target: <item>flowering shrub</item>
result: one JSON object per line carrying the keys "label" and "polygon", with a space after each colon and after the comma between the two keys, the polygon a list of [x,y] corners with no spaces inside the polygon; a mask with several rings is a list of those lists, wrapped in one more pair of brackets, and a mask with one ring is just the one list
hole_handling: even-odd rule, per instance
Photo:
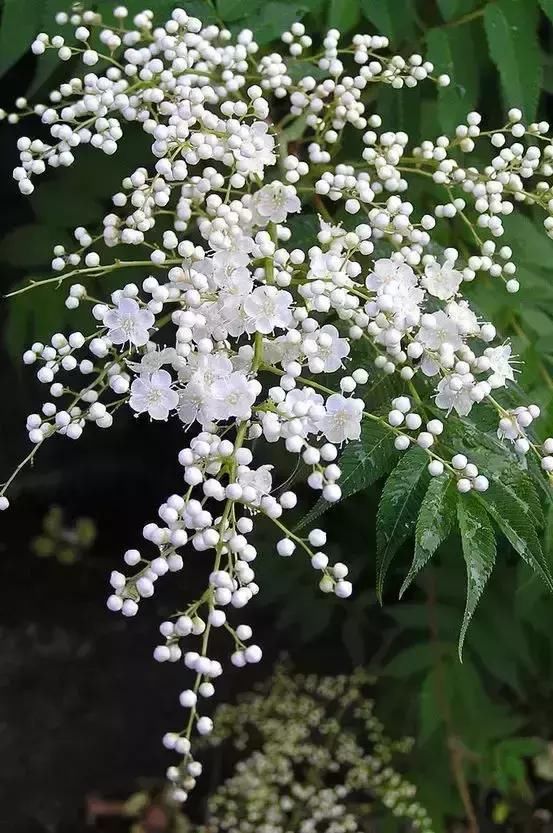
{"label": "flowering shrub", "polygon": [[209,740],[210,745],[228,742],[242,754],[232,775],[209,799],[207,830],[211,833],[225,830],[255,833],[259,831],[311,833],[321,830],[343,833],[368,829],[383,810],[408,821],[412,830],[432,831],[432,823],[425,809],[416,798],[416,789],[394,768],[397,758],[408,753],[413,744],[409,737],[394,742],[386,736],[383,726],[375,714],[370,688],[374,680],[363,670],[336,677],[290,675],[284,667],[278,667],[275,674],[255,693],[247,695],[235,706],[223,705],[216,710],[216,728]]}
{"label": "flowering shrub", "polygon": [[[35,55],[54,49],[63,62],[78,55],[85,68],[51,93],[49,104],[30,107],[21,99],[10,121],[34,112],[50,130],[51,140],[19,138],[20,164],[13,173],[23,194],[30,194],[47,167],[66,167],[76,162],[81,144],[115,155],[128,123],[138,123],[151,139],[151,159],[134,171],[122,171],[122,185],[100,229],[75,228],[76,251],[55,246],[51,277],[39,284],[69,285],[66,307],[90,306],[94,324],[89,333],[53,334],[50,344],[34,343],[23,357],[50,392],[41,410],[26,419],[32,450],[0,489],[0,509],[15,477],[53,434],[76,440],[89,427],[109,428],[122,405],[144,420],[177,420],[195,433],[178,455],[184,480],[158,509],[160,523],[147,523],[142,532],[154,555],[131,548],[123,555],[130,574],[112,571],[108,608],[132,618],[164,574],[181,571],[194,549],[211,568],[205,591],[162,625],[156,661],[183,662],[196,676],[179,700],[188,713],[183,730],[167,733],[163,743],[184,757],[178,770],[170,769],[177,799],[185,800],[201,769],[191,750],[192,733],[210,734],[213,721],[202,712],[223,669],[208,645],[212,629],[227,630],[231,662],[239,668],[262,657],[249,626],[235,616],[259,591],[252,564],[258,553],[248,537],[259,519],[279,529],[278,556],[306,555],[319,577],[320,590],[346,599],[353,592],[345,563],[329,564],[324,530],[300,531],[330,506],[391,472],[382,493],[377,522],[377,588],[380,595],[389,563],[413,531],[416,551],[403,590],[454,528],[460,531],[467,568],[467,600],[459,645],[494,564],[497,527],[550,588],[553,581],[538,535],[553,465],[553,437],[538,442],[532,430],[541,409],[510,392],[515,373],[511,349],[465,297],[472,281],[486,274],[509,293],[518,291],[516,256],[504,241],[503,217],[528,204],[543,208],[545,233],[553,237],[552,152],[547,123],[523,124],[521,111],[512,109],[503,128],[487,132],[473,111],[454,133],[410,148],[407,134],[386,129],[368,105],[373,84],[411,88],[428,79],[443,88],[450,81],[420,56],[389,55],[386,37],[359,34],[343,45],[338,31],[330,29],[318,52],[299,22],[281,36],[288,54],[261,53],[250,30],[232,34],[176,9],[166,23],[155,27],[151,12],[142,12],[127,26],[127,9],[118,6],[107,23],[95,12],[59,13],[57,23],[73,27],[73,38],[39,34],[32,46]],[[282,517],[297,506],[296,492],[277,482],[264,458],[267,443],[280,443],[294,471],[300,461],[319,500],[295,530]],[[122,286],[103,299],[94,297],[86,282],[120,274]],[[441,241],[461,224],[471,231],[471,250],[463,252]],[[432,183],[435,203],[415,207],[418,179]],[[359,151],[352,161],[343,149],[344,136]],[[140,286],[123,278],[130,269],[143,275]]]}

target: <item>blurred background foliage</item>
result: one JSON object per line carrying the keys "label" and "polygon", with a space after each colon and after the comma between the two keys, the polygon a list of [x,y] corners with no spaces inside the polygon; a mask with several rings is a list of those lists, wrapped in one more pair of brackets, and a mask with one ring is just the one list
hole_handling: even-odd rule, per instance
{"label": "blurred background foliage", "polygon": [[[506,541],[486,597],[469,630],[462,665],[456,651],[466,589],[460,542],[448,538],[431,570],[425,572],[400,604],[395,601],[413,546],[407,541],[382,608],[375,596],[374,533],[379,486],[374,483],[328,513],[324,521],[334,551],[330,555],[351,565],[357,593],[348,604],[318,594],[311,570],[300,559],[278,560],[269,530],[258,543],[262,593],[257,600],[256,626],[267,655],[266,671],[282,645],[290,645],[297,666],[323,672],[347,670],[361,663],[379,676],[375,699],[390,731],[415,735],[409,773],[440,831],[463,819],[475,833],[476,825],[528,831],[553,824],[553,652],[553,605],[538,581],[512,559]],[[105,657],[131,680],[137,677],[131,650],[120,656],[121,630],[102,609],[103,579],[177,477],[173,448],[181,447],[182,435],[176,428],[172,447],[164,430],[122,417],[113,431],[89,436],[75,447],[59,444],[19,482],[24,498],[5,523],[3,574],[15,591],[2,610],[2,621],[14,634],[14,659],[0,692],[34,656],[27,637],[29,622],[67,629],[69,635],[60,663],[79,653],[72,643],[85,631],[89,662],[82,674],[74,667],[76,708],[86,709],[105,750],[114,749],[135,729],[136,709],[108,720],[113,705],[106,695],[90,704],[87,680],[105,668]],[[453,79],[450,87],[437,92],[427,84],[405,92],[375,87],[372,109],[383,117],[384,129],[405,130],[415,141],[453,131],[469,110],[478,109],[488,127],[504,124],[506,107],[520,106],[527,121],[553,118],[553,0],[213,0],[184,0],[179,4],[206,22],[221,21],[233,31],[251,27],[261,45],[278,50],[278,35],[295,20],[302,19],[318,44],[329,25],[348,35],[360,30],[384,33],[399,53],[422,52]],[[54,243],[70,244],[72,227],[100,221],[123,175],[143,161],[146,139],[138,132],[128,137],[114,158],[85,150],[71,169],[48,174],[30,199],[21,199],[9,176],[16,161],[15,140],[30,129],[25,120],[17,125],[0,124],[0,173],[4,184],[0,212],[0,286],[4,293],[30,278],[47,277]],[[522,287],[515,300],[486,277],[472,287],[474,302],[511,339],[523,363],[518,385],[543,408],[542,433],[553,434],[553,247],[530,210],[525,216],[506,220]],[[77,313],[65,310],[63,291],[37,290],[2,305],[3,355],[0,377],[10,405],[4,410],[0,462],[4,471],[18,461],[25,433],[20,424],[33,406],[34,380],[20,374],[19,356],[30,341],[47,338],[53,331],[86,326]],[[30,768],[36,815],[56,821],[72,809],[90,783],[109,789],[142,773],[138,766],[159,773],[165,759],[159,751],[137,755],[131,762],[96,751],[77,752],[72,743],[62,744],[63,759],[56,759],[55,740],[33,736],[37,765]],[[56,31],[52,16],[64,6],[62,0],[4,0],[0,25],[0,106],[11,112],[19,94],[40,102],[68,71],[49,54],[37,61],[27,49],[37,31]],[[165,695],[151,682],[161,706],[137,741],[150,750],[175,710],[169,681]],[[143,649],[136,660],[148,665],[157,619],[171,611],[172,598],[155,601],[143,624]],[[59,764],[60,786],[48,781],[48,793],[39,786],[45,748]],[[9,790],[15,790],[19,771],[28,795],[29,777],[15,755]],[[436,186],[427,179],[413,183],[422,204]],[[79,563],[69,568],[64,553],[69,533]],[[442,241],[463,250],[468,242],[455,226],[455,235]],[[249,672],[235,677],[229,697],[250,683]],[[168,0],[149,4],[161,17],[177,4]],[[55,501],[71,519],[86,513],[85,528],[50,507]],[[375,405],[389,393],[385,383],[374,391]],[[146,0],[128,0],[130,12],[142,10]],[[63,563],[33,558],[33,554],[55,554]],[[33,710],[42,690],[38,679],[36,696],[24,708]],[[106,0],[91,5],[107,11],[115,4]],[[549,519],[548,537],[553,543],[553,518]],[[58,703],[54,682],[49,696]]]}

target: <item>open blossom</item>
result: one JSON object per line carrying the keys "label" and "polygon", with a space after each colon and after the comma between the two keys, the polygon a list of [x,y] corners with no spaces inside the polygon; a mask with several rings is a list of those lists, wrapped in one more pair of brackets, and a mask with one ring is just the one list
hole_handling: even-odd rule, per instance
{"label": "open blossom", "polygon": [[469,414],[475,401],[471,395],[471,391],[474,385],[474,380],[472,374],[467,374],[464,376],[453,374],[440,380],[437,387],[437,393],[435,400],[438,407],[448,412],[454,410],[461,416],[465,416]]}
{"label": "open blossom", "polygon": [[109,309],[105,314],[103,320],[104,325],[108,327],[108,337],[115,345],[129,343],[139,347],[145,345],[149,340],[149,330],[154,324],[155,318],[150,310],[141,308],[134,298],[122,297],[115,309]]}
{"label": "open blossom", "polygon": [[293,302],[293,297],[289,292],[280,290],[273,286],[258,286],[246,299],[244,303],[244,309],[249,318],[247,325],[248,332],[257,332],[269,335],[275,328],[287,328],[292,321],[292,314],[290,308]]}
{"label": "open blossom", "polygon": [[235,417],[241,420],[249,419],[251,415],[251,407],[261,390],[261,386],[257,380],[248,380],[244,373],[234,372],[230,376],[218,380],[213,383],[210,390],[210,395],[212,399],[210,410],[212,414],[212,418],[216,420],[225,420],[231,417]]}
{"label": "open blossom", "polygon": [[208,416],[204,414],[203,410],[209,399],[209,388],[200,382],[191,381],[181,390],[178,403],[178,416],[185,425],[190,425],[197,421],[202,425],[210,421]]}
{"label": "open blossom", "polygon": [[417,285],[417,278],[412,268],[408,264],[388,258],[380,258],[373,263],[373,271],[365,278],[365,284],[368,289],[379,292],[386,292],[387,285],[394,283],[402,284],[408,287],[413,287]]}
{"label": "open blossom", "polygon": [[259,225],[264,225],[270,222],[275,223],[281,223],[285,221],[288,214],[300,212],[301,208],[301,204],[295,189],[292,185],[285,185],[279,182],[273,182],[264,186],[256,192],[253,198],[253,206],[260,222]]}
{"label": "open blossom", "polygon": [[446,309],[447,315],[455,324],[460,334],[464,336],[474,335],[478,334],[480,329],[477,317],[465,299],[460,301],[451,301],[447,304]]}
{"label": "open blossom", "polygon": [[326,401],[326,415],[317,421],[317,425],[331,443],[340,443],[346,440],[358,439],[361,433],[361,421],[364,405],[363,401],[357,398],[346,398],[339,394],[331,394]]}
{"label": "open blossom", "polygon": [[425,267],[425,272],[422,280],[422,284],[429,293],[441,300],[448,300],[457,294],[463,278],[462,273],[458,270],[454,269],[451,263],[447,261],[441,265],[437,262],[432,262]]}
{"label": "open blossom", "polygon": [[165,348],[160,350],[154,349],[144,353],[139,362],[134,362],[128,361],[127,364],[132,371],[141,375],[148,375],[160,369],[165,365],[170,364],[176,369],[185,361],[179,356],[174,348]]}
{"label": "open blossom", "polygon": [[[329,372],[336,372],[343,364],[343,359],[350,354],[350,346],[348,340],[339,336],[339,332],[335,326],[331,325],[324,325],[319,331],[316,346],[316,352],[310,354],[308,362],[310,370],[314,372],[320,371]],[[315,364],[322,361],[322,364]]]}
{"label": "open blossom", "polygon": [[242,140],[232,151],[236,161],[237,169],[244,174],[263,174],[264,166],[275,165],[276,157],[274,153],[275,139],[268,131],[268,125],[264,122],[256,121],[250,126],[242,125],[240,136]]}
{"label": "open blossom", "polygon": [[270,494],[272,487],[272,477],[271,473],[273,466],[266,464],[254,469],[249,468],[246,466],[238,466],[237,481],[242,488],[249,487],[254,490],[255,496],[253,503],[259,503],[262,497]]}
{"label": "open blossom", "polygon": [[521,433],[516,413],[512,413],[507,416],[503,416],[500,421],[497,431],[497,435],[499,439],[507,439],[514,443],[518,439]]}
{"label": "open blossom", "polygon": [[495,348],[487,348],[483,353],[489,360],[492,373],[488,379],[489,385],[493,388],[499,388],[505,386],[506,382],[514,380],[514,374],[513,369],[510,363],[511,359],[512,350],[510,345],[506,344]]}
{"label": "open blossom", "polygon": [[170,411],[177,407],[179,400],[179,394],[171,388],[172,382],[171,374],[164,370],[159,370],[146,377],[142,376],[134,380],[131,386],[131,394],[129,402],[130,407],[138,413],[148,413],[153,420],[167,420]]}
{"label": "open blossom", "polygon": [[457,325],[446,313],[441,310],[431,314],[425,314],[422,319],[420,329],[417,335],[417,340],[427,349],[435,351],[439,350],[445,344],[449,345],[454,351],[461,347],[462,342]]}
{"label": "open blossom", "polygon": [[379,310],[387,314],[393,325],[401,331],[405,331],[418,324],[421,316],[421,305],[424,299],[424,291],[411,281],[398,278],[384,283],[377,291],[377,297],[375,302]]}

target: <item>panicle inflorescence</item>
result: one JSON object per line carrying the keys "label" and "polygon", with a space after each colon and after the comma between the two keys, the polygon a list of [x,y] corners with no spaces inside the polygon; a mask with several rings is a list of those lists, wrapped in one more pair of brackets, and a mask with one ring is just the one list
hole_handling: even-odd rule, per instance
{"label": "panicle inflorescence", "polygon": [[[517,453],[536,455],[547,477],[553,472],[553,438],[538,446],[527,429],[540,412],[536,404],[505,410],[492,395],[515,378],[510,344],[497,342],[494,324],[481,320],[463,295],[464,285],[483,273],[505,283],[508,293],[519,289],[511,247],[495,242],[505,234],[502,218],[526,203],[544,208],[546,232],[553,237],[552,148],[544,122],[523,126],[521,112],[511,109],[506,125],[494,133],[481,130],[479,113],[470,113],[451,139],[443,135],[410,150],[407,133],[385,129],[367,101],[373,83],[410,88],[429,78],[444,87],[450,82],[421,57],[390,55],[386,37],[358,34],[346,45],[337,30],[329,30],[317,55],[300,22],[282,36],[290,55],[262,54],[251,30],[232,33],[175,9],[167,22],[155,24],[148,10],[128,21],[127,9],[117,6],[109,23],[93,11],[62,12],[55,19],[73,35],[38,35],[32,48],[37,55],[54,49],[62,61],[81,60],[87,69],[51,91],[48,103],[32,106],[19,99],[9,122],[33,113],[49,128],[50,140],[21,137],[15,178],[26,195],[46,169],[73,165],[83,145],[113,155],[129,126],[136,125],[151,139],[151,157],[135,170],[122,171],[121,186],[99,228],[76,227],[74,252],[55,245],[50,284],[69,284],[66,308],[91,307],[91,332],[56,333],[48,344],[34,342],[22,357],[50,392],[41,409],[26,419],[32,450],[0,490],[0,510],[8,507],[6,493],[20,470],[53,434],[76,440],[93,425],[108,430],[122,406],[153,421],[174,419],[197,433],[177,455],[184,477],[143,530],[146,552],[131,548],[124,554],[125,572],[112,571],[108,608],[132,617],[166,574],[180,571],[195,552],[210,554],[209,578],[203,594],[161,625],[156,661],[183,662],[196,676],[179,698],[188,713],[183,730],[166,734],[164,744],[184,756],[175,781],[175,796],[184,800],[200,769],[191,752],[191,733],[209,734],[213,724],[203,710],[224,667],[209,649],[212,628],[228,632],[230,660],[237,667],[259,662],[262,654],[247,623],[234,624],[235,612],[256,596],[254,523],[265,520],[278,530],[277,555],[305,554],[318,576],[321,590],[346,599],[352,592],[346,564],[329,564],[324,530],[296,533],[282,518],[296,507],[297,493],[277,482],[265,456],[267,444],[280,443],[295,469],[300,459],[307,470],[306,482],[328,505],[341,500],[339,449],[360,438],[364,421],[386,429],[400,452],[416,446],[425,451],[431,476],[453,478],[460,493],[487,490],[488,479],[464,453],[454,453],[441,439],[449,412],[465,417],[482,401],[498,412],[498,436],[512,442]],[[394,376],[402,389],[382,414],[367,407],[367,387],[375,375]],[[458,221],[471,228],[471,253],[437,246],[436,230]],[[423,211],[409,200],[411,178],[428,177],[444,197]],[[345,160],[340,143],[346,131],[358,131],[363,150],[358,161]],[[121,271],[121,287],[99,300],[90,287]],[[318,71],[294,81],[293,64],[300,57]],[[307,241],[298,233],[297,214],[311,223]],[[489,157],[483,166],[467,158],[478,147]],[[127,268],[143,273],[140,284],[124,281]],[[299,128],[289,145],[283,128],[294,120]],[[357,359],[356,345],[363,345],[371,359]]]}
{"label": "panicle inflorescence", "polygon": [[410,751],[413,742],[409,737],[391,741],[376,714],[371,688],[375,681],[365,670],[334,677],[292,674],[286,665],[280,665],[273,676],[255,692],[241,698],[236,705],[221,705],[216,711],[216,728],[208,741],[208,745],[232,744],[241,756],[232,774],[209,798],[207,828],[210,832],[255,833],[265,830],[278,833],[294,830],[300,833],[353,833],[364,830],[385,812],[408,822],[410,829],[431,833],[432,823],[426,810],[417,799],[415,786],[398,770],[396,761]]}

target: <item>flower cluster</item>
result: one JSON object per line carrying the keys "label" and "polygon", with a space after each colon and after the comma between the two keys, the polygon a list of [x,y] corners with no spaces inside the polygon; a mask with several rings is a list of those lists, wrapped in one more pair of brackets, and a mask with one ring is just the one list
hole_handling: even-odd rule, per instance
{"label": "flower cluster", "polygon": [[281,665],[271,679],[256,692],[246,696],[236,705],[218,707],[216,714],[216,729],[208,741],[210,745],[231,744],[242,754],[232,774],[223,785],[217,788],[209,801],[207,826],[210,832],[249,833],[268,830],[277,833],[293,830],[299,833],[352,833],[367,829],[383,814],[389,813],[408,822],[410,829],[431,832],[432,824],[427,812],[416,798],[416,789],[396,768],[396,760],[410,751],[413,742],[407,737],[393,742],[386,736],[383,725],[375,714],[370,688],[374,681],[361,669],[348,676],[326,677],[292,675]]}
{"label": "flower cluster", "polygon": [[[23,358],[50,392],[40,411],[26,419],[32,450],[0,490],[0,510],[8,507],[6,493],[17,474],[52,434],[77,439],[94,425],[107,430],[123,405],[137,417],[160,421],[172,418],[194,434],[178,454],[184,477],[143,530],[146,552],[129,548],[123,559],[131,574],[113,571],[108,608],[133,617],[164,575],[181,570],[194,549],[211,557],[206,591],[160,627],[163,639],[153,653],[159,662],[181,662],[196,675],[179,699],[189,713],[182,731],[167,733],[164,744],[184,756],[175,781],[175,795],[183,801],[201,770],[191,751],[191,733],[209,734],[213,724],[203,707],[224,667],[209,648],[212,628],[228,632],[230,660],[237,668],[262,659],[249,625],[233,619],[259,591],[253,566],[257,553],[251,537],[257,520],[278,528],[278,556],[304,552],[317,574],[321,590],[346,599],[352,592],[347,565],[329,563],[324,530],[296,535],[282,517],[298,503],[295,492],[278,482],[265,456],[267,444],[280,443],[294,470],[300,460],[307,470],[307,484],[329,504],[341,500],[339,452],[343,445],[360,438],[364,420],[390,431],[398,451],[417,445],[427,454],[430,474],[453,478],[460,493],[487,490],[488,480],[466,456],[440,444],[445,419],[452,412],[464,417],[481,401],[498,410],[499,435],[513,441],[518,452],[536,454],[547,475],[553,470],[553,439],[538,447],[524,431],[540,411],[535,405],[507,412],[491,394],[513,379],[511,347],[497,342],[494,324],[480,320],[462,290],[482,272],[504,282],[509,293],[518,289],[511,249],[494,243],[504,232],[501,217],[530,199],[547,210],[546,229],[552,227],[550,185],[552,148],[543,123],[523,127],[517,110],[499,132],[482,132],[478,113],[471,113],[454,137],[424,142],[407,157],[408,135],[382,129],[381,117],[370,113],[365,92],[375,83],[410,88],[427,79],[448,85],[421,56],[389,56],[387,38],[360,34],[344,46],[336,29],[327,33],[320,56],[309,57],[310,40],[299,23],[282,37],[292,55],[261,54],[250,30],[232,34],[175,9],[166,24],[154,26],[151,12],[142,12],[128,28],[126,8],[116,7],[111,24],[92,11],[57,15],[59,25],[74,28],[73,36],[39,34],[32,47],[36,55],[53,48],[62,61],[79,57],[88,69],[51,92],[49,104],[30,106],[20,100],[13,122],[28,112],[50,127],[51,142],[24,137],[19,140],[20,164],[13,173],[25,195],[47,168],[73,165],[83,144],[113,155],[124,132],[136,124],[151,138],[151,158],[136,170],[122,171],[121,188],[98,229],[75,228],[75,252],[56,245],[48,284],[69,284],[67,308],[91,305],[91,333],[54,334],[50,344],[33,343]],[[395,377],[404,392],[393,399],[387,416],[367,407],[365,391],[373,373]],[[473,229],[473,255],[438,247],[433,230],[458,219]],[[444,201],[422,214],[408,199],[410,176],[426,176],[443,189]],[[141,284],[127,282],[102,301],[90,295],[86,283],[130,268],[143,272]],[[357,131],[364,149],[358,165],[340,159],[340,140],[345,131]],[[480,139],[499,153],[482,169],[463,161]],[[291,64],[300,54],[326,77],[292,80]],[[302,127],[292,153],[280,128],[293,119]],[[310,228],[302,240],[300,219]],[[521,144],[525,134],[536,144]]]}

